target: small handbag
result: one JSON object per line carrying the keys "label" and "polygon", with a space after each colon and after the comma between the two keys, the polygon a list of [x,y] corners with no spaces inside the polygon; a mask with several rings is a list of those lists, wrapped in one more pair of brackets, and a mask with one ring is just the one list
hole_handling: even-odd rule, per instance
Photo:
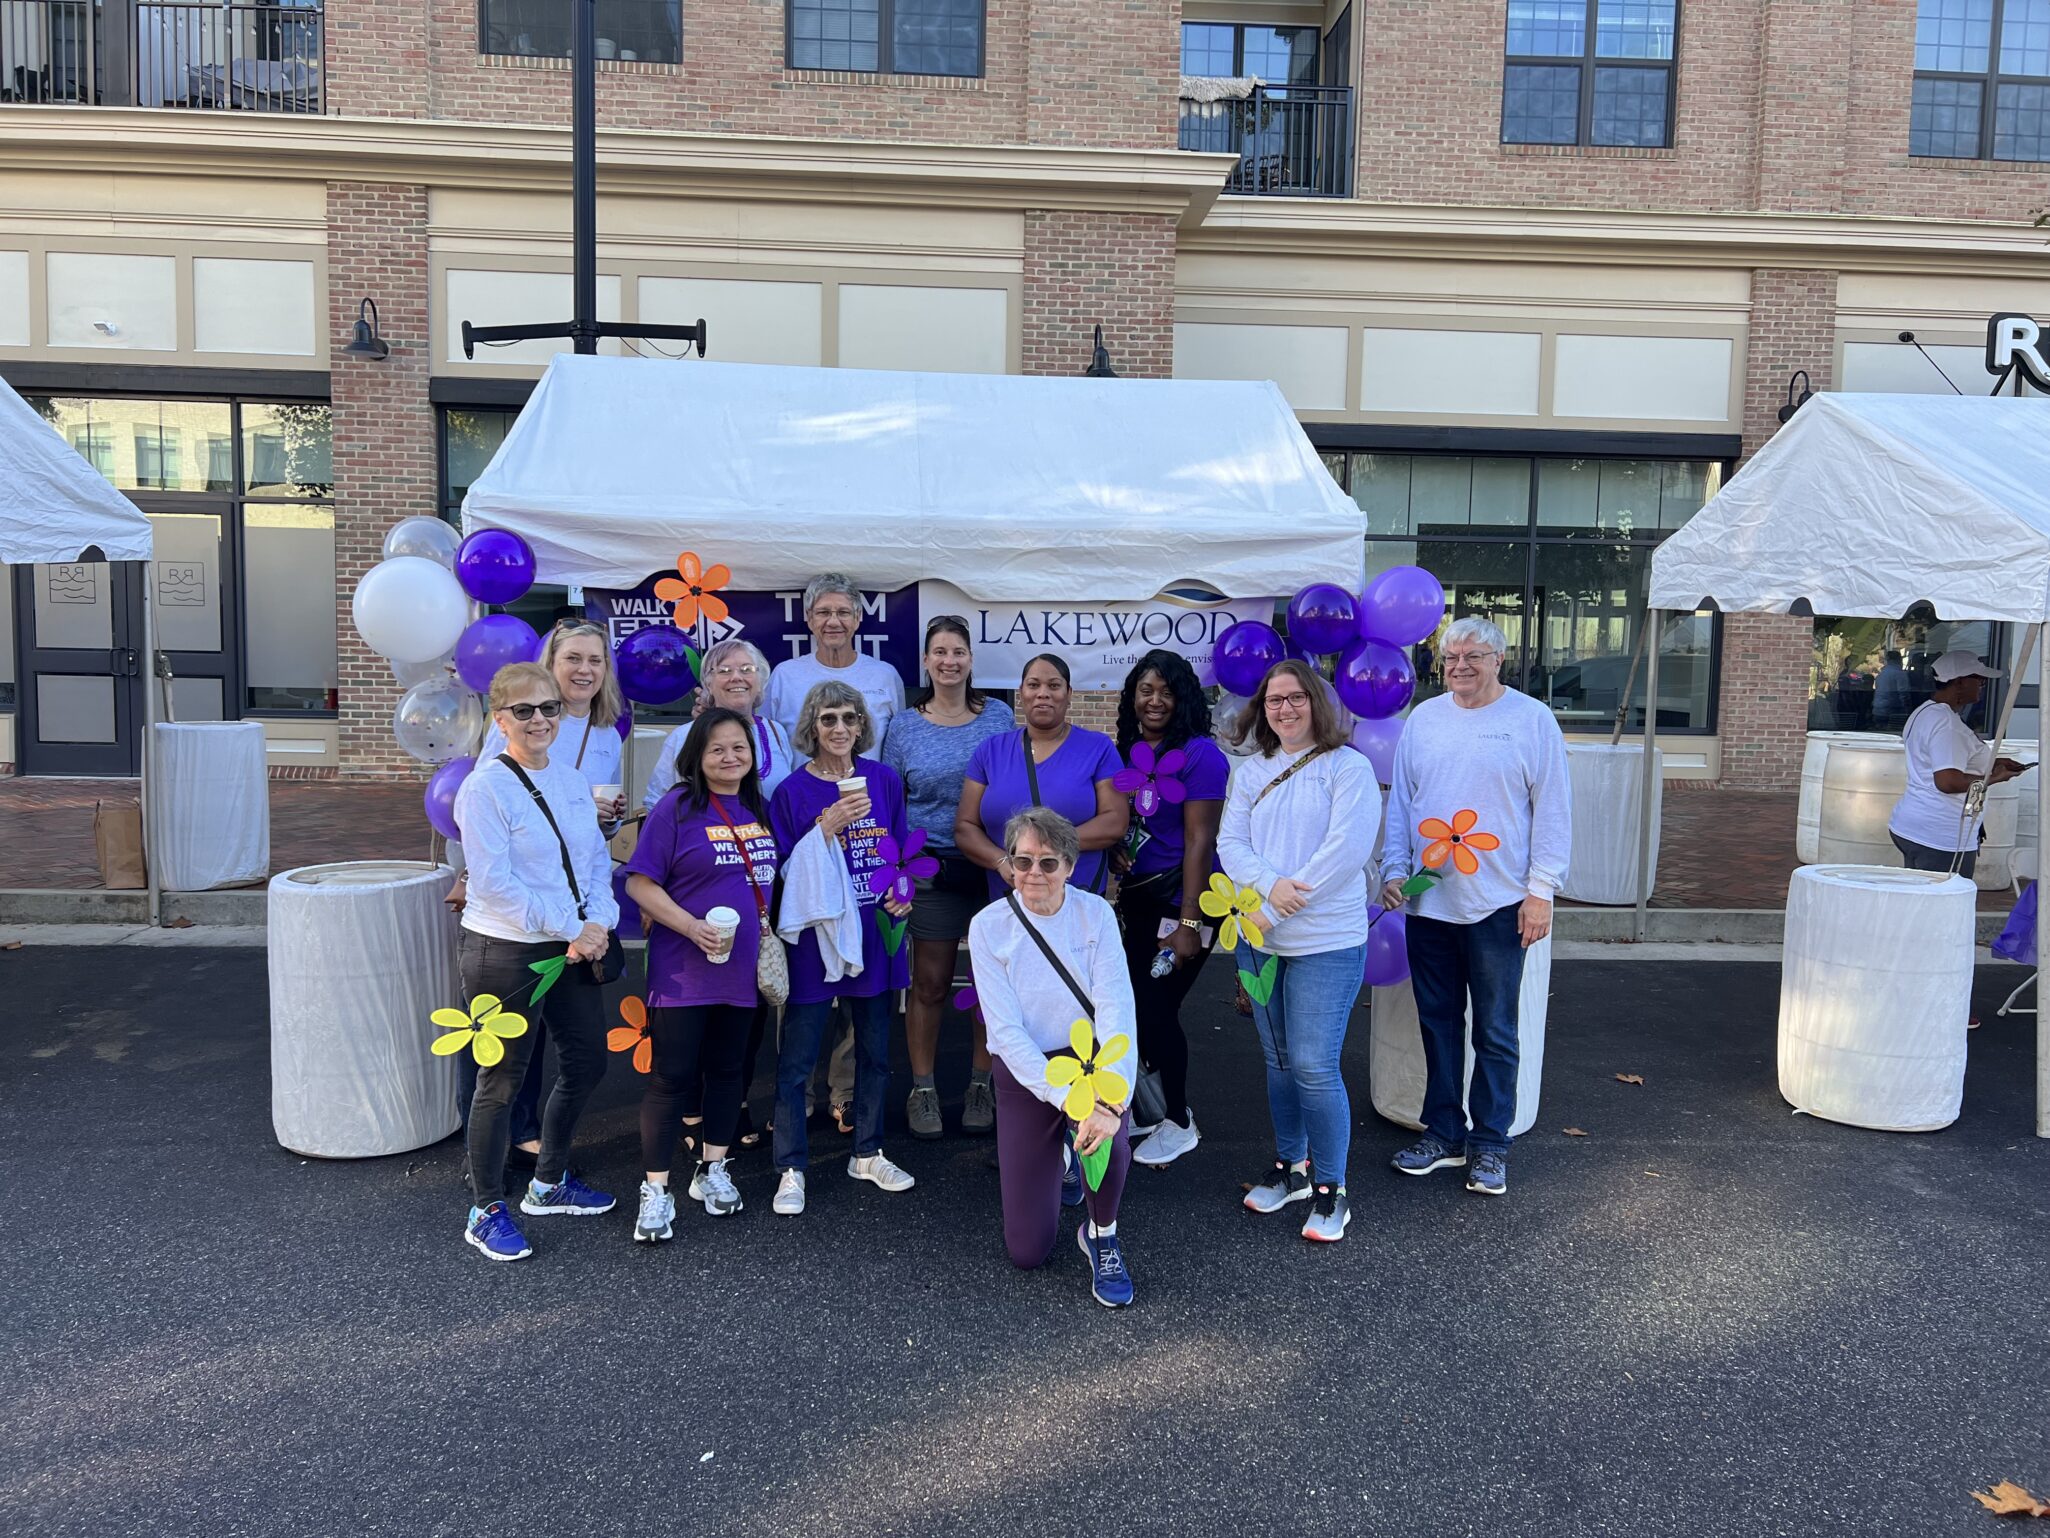
{"label": "small handbag", "polygon": [[[564,836],[543,796],[524,770],[510,754],[500,754],[499,759],[519,780],[533,799],[557,840],[563,868],[580,919],[587,919],[587,905],[574,872],[573,861]],[[612,928],[608,933],[608,948],[602,957],[588,960],[573,973],[579,981],[596,987],[618,980],[623,975],[625,964],[624,952],[617,930]]]}
{"label": "small handbag", "polygon": [[771,1005],[780,1007],[789,1001],[790,985],[787,956],[783,944],[771,925],[767,901],[754,874],[744,841],[715,793],[710,793],[708,798],[721,819],[732,832],[758,912],[760,939],[757,958],[757,982],[760,993]]}

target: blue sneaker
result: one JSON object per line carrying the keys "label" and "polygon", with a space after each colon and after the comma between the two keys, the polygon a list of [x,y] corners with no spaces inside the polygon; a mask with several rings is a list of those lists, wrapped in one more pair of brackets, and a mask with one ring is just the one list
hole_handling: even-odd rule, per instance
{"label": "blue sneaker", "polygon": [[616,1204],[615,1198],[586,1185],[570,1171],[565,1171],[563,1180],[550,1188],[531,1180],[520,1204],[522,1211],[532,1215],[566,1214],[573,1215],[597,1215],[610,1211]]}
{"label": "blue sneaker", "polygon": [[1500,1151],[1488,1150],[1475,1154],[1466,1185],[1467,1190],[1489,1196],[1506,1195],[1506,1158]]}
{"label": "blue sneaker", "polygon": [[517,1261],[531,1256],[532,1250],[504,1202],[498,1201],[482,1209],[473,1208],[465,1232],[466,1241],[489,1259],[496,1261]]}
{"label": "blue sneaker", "polygon": [[1123,1261],[1119,1241],[1115,1233],[1092,1238],[1088,1221],[1078,1226],[1078,1244],[1092,1266],[1092,1294],[1099,1303],[1112,1308],[1130,1306],[1134,1296],[1134,1285]]}
{"label": "blue sneaker", "polygon": [[1064,1167],[1061,1199],[1063,1208],[1079,1207],[1085,1199],[1084,1181],[1079,1160],[1070,1147],[1064,1149]]}
{"label": "blue sneaker", "polygon": [[1420,1176],[1429,1174],[1443,1168],[1464,1167],[1468,1161],[1465,1149],[1452,1149],[1434,1136],[1427,1134],[1415,1143],[1397,1153],[1392,1160],[1393,1168],[1401,1173]]}

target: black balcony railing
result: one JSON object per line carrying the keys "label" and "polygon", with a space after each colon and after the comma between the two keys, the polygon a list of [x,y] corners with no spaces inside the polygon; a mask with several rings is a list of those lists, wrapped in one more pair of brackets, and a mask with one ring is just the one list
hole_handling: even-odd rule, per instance
{"label": "black balcony railing", "polygon": [[1240,160],[1223,189],[1230,194],[1341,198],[1352,194],[1352,88],[1339,86],[1255,86],[1247,96],[1205,101],[1182,99],[1179,142],[1183,150],[1238,154]]}
{"label": "black balcony railing", "polygon": [[324,12],[321,4],[207,3],[203,0],[0,0],[0,101],[317,113],[323,110]]}

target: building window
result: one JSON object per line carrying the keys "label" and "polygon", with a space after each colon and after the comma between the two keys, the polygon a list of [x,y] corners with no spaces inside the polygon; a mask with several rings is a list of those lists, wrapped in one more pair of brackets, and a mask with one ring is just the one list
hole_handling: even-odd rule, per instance
{"label": "building window", "polygon": [[985,0],[786,0],[786,59],[789,68],[941,76],[976,77],[984,74]]}
{"label": "building window", "polygon": [[[1721,485],[1722,466],[1718,462],[1326,452],[1325,461],[1367,516],[1367,578],[1398,564],[1419,564],[1439,578],[1448,594],[1448,618],[1482,615],[1501,627],[1510,642],[1503,680],[1550,704],[1565,731],[1595,733],[1611,729],[1629,683],[1643,617],[1652,550],[1688,520]],[[1660,638],[1659,731],[1706,733],[1714,728],[1715,623],[1713,614],[1667,615]],[[1443,691],[1436,636],[1412,649],[1421,700]],[[1642,730],[1644,678],[1640,664],[1626,715],[1626,729]]]}
{"label": "building window", "polygon": [[1318,80],[1318,29],[1313,26],[1274,26],[1192,22],[1182,24],[1182,75],[1198,77],[1254,77],[1270,85],[1314,85]]}
{"label": "building window", "polygon": [[[596,53],[600,59],[680,64],[681,60],[681,0],[596,0]],[[568,58],[571,51],[571,7],[560,0],[479,0],[479,51],[485,54]]]}
{"label": "building window", "polygon": [[1501,139],[1505,143],[1651,147],[1669,147],[1672,141],[1678,0],[1509,0]]}
{"label": "building window", "polygon": [[[1928,699],[1937,686],[1930,667],[1947,650],[1960,649],[1996,662],[1999,626],[1982,620],[1941,621],[1927,604],[1918,604],[1897,620],[1816,616],[1808,699],[1808,729],[1899,733],[1912,709]],[[1999,682],[1994,682],[1979,705],[1966,712],[1967,720],[1985,735],[1997,720]]]}
{"label": "building window", "polygon": [[[447,407],[442,410],[440,507],[443,518],[460,529],[462,502],[472,484],[490,463],[520,413],[516,409]],[[569,591],[564,585],[537,583],[525,595],[501,610],[519,616],[544,635],[557,620],[574,613],[569,604]]]}
{"label": "building window", "polygon": [[1919,0],[1913,80],[1908,152],[1919,157],[2050,162],[2050,0]]}

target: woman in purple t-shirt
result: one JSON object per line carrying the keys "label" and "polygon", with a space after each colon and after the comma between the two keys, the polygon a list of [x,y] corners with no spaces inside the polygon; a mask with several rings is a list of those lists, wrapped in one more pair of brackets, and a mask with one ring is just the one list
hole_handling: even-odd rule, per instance
{"label": "woman in purple t-shirt", "polygon": [[894,993],[909,985],[908,905],[888,895],[886,839],[900,851],[908,836],[904,783],[888,765],[862,755],[875,745],[876,729],[864,696],[849,683],[826,679],[807,693],[792,736],[796,749],[810,760],[785,778],[772,799],[769,818],[786,868],[785,923],[792,921],[794,903],[828,912],[845,907],[807,889],[816,866],[798,848],[816,829],[844,862],[856,902],[861,954],[858,969],[829,980],[816,923],[806,924],[795,945],[788,946],[791,982],[778,1063],[774,1153],[780,1176],[773,1211],[794,1216],[805,1208],[808,1159],[805,1095],[836,1000],[844,1000],[853,1025],[856,1063],[853,1145],[847,1174],[896,1193],[916,1182],[881,1151]]}
{"label": "woman in purple t-shirt", "polygon": [[[744,1093],[741,1060],[757,1000],[757,962],[767,927],[768,903],[778,872],[778,851],[763,810],[751,723],[732,710],[710,709],[693,724],[678,755],[678,783],[649,812],[627,872],[627,889],[648,922],[647,1025],[653,1067],[641,1107],[640,1124],[645,1175],[634,1239],[651,1242],[671,1238],[674,1204],[668,1180],[680,1125],[702,1129],[703,1142],[688,1191],[713,1217],[731,1214],[743,1205],[726,1167]],[[740,916],[730,943],[706,915],[719,907]]]}
{"label": "woman in purple t-shirt", "polygon": [[[1117,743],[1127,767],[1119,783],[1129,788],[1137,818],[1128,873],[1123,876],[1118,901],[1136,1004],[1139,1054],[1144,1065],[1158,1072],[1166,1116],[1134,1149],[1135,1160],[1162,1167],[1195,1147],[1200,1137],[1186,1103],[1188,1046],[1178,1012],[1207,958],[1216,933],[1202,915],[1198,901],[1216,867],[1215,848],[1229,776],[1229,762],[1213,740],[1210,710],[1193,669],[1180,654],[1157,649],[1143,657],[1127,677],[1119,701]],[[1155,962],[1164,951],[1172,958],[1172,970],[1156,977]]]}
{"label": "woman in purple t-shirt", "polygon": [[965,779],[955,826],[955,843],[962,853],[989,872],[991,896],[1001,896],[1010,888],[1002,846],[1004,829],[1013,813],[1035,804],[1054,809],[1076,826],[1082,851],[1070,882],[1078,889],[1103,894],[1108,880],[1108,851],[1126,838],[1131,802],[1110,783],[1123,766],[1114,743],[1104,734],[1070,724],[1068,717],[1072,696],[1069,667],[1063,658],[1045,653],[1027,663],[1016,698],[1023,729],[988,738],[976,748]]}

